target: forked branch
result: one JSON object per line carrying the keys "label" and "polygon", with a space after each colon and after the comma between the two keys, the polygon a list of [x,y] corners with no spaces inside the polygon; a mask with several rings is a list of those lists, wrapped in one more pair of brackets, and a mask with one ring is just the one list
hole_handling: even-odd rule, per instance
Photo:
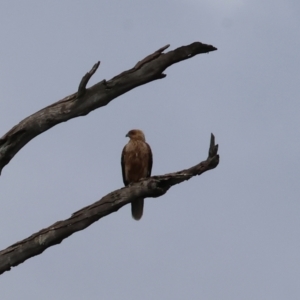
{"label": "forked branch", "polygon": [[172,51],[166,53],[162,53],[169,45],[162,48],[140,61],[131,69],[121,73],[108,81],[104,80],[87,89],[86,86],[90,78],[96,71],[99,66],[100,62],[96,63],[92,69],[82,79],[79,85],[78,92],[64,98],[63,99],[48,106],[26,118],[6,133],[0,140],[0,175],[4,166],[8,164],[15,154],[31,140],[40,134],[58,124],[69,120],[76,117],[85,115],[98,108],[106,105],[112,100],[136,87],[164,77],[163,71],[170,66],[183,60],[188,59],[198,54],[211,52],[218,49],[212,46],[196,42],[189,45],[180,47]]}

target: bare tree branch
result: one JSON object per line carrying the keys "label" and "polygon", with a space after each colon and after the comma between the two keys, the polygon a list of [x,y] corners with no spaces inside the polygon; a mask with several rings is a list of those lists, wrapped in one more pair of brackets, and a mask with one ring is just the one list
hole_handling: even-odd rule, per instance
{"label": "bare tree branch", "polygon": [[219,162],[218,145],[215,145],[215,139],[212,133],[211,138],[208,158],[200,163],[188,169],[169,174],[142,179],[138,182],[112,192],[105,196],[100,200],[91,205],[84,208],[72,214],[71,218],[57,222],[47,228],[43,229],[27,238],[14,244],[6,249],[0,251],[0,274],[10,270],[12,267],[17,265],[32,257],[40,254],[49,247],[60,243],[66,238],[76,232],[86,228],[103,217],[118,210],[118,209],[138,198],[157,197],[163,195],[173,186],[216,167]]}
{"label": "bare tree branch", "polygon": [[83,116],[100,107],[106,105],[112,100],[136,87],[167,76],[161,72],[173,64],[190,58],[198,54],[211,52],[218,49],[210,45],[203,44],[200,42],[196,42],[189,45],[180,47],[172,51],[165,53],[161,53],[170,46],[168,45],[158,50],[137,63],[135,67],[120,74],[108,81],[104,80],[87,89],[86,86],[90,78],[96,71],[100,62],[96,63],[90,72],[83,77],[79,86],[78,92],[66,97],[59,101],[52,104],[24,119],[5,134],[0,140],[0,175],[4,166],[8,164],[15,154],[31,140],[40,134],[58,124],[79,116]]}
{"label": "bare tree branch", "polygon": [[81,97],[85,94],[86,90],[86,86],[88,82],[92,76],[96,71],[98,68],[100,64],[100,61],[98,61],[93,67],[82,79],[79,85],[77,94],[77,98]]}

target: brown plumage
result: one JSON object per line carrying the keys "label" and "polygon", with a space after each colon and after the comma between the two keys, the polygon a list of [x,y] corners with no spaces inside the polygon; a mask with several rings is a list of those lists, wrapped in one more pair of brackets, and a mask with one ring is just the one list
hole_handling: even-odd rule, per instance
{"label": "brown plumage", "polygon": [[[135,129],[129,131],[126,136],[130,138],[129,142],[125,145],[122,152],[121,161],[123,180],[125,186],[131,183],[139,181],[142,178],[150,177],[152,168],[152,152],[150,146],[146,143],[144,134],[141,130]],[[143,211],[144,199],[140,198],[132,202],[131,205],[132,216],[135,220],[139,220],[143,216]]]}

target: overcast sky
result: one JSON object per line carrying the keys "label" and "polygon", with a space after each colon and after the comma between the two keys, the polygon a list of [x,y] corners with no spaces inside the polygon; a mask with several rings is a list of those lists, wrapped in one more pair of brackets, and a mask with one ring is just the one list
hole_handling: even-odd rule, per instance
{"label": "overcast sky", "polygon": [[0,131],[0,136],[28,115],[76,91],[82,77],[99,59],[102,63],[88,85],[112,77],[133,66],[147,55],[169,43],[172,49],[198,41],[214,45],[219,51],[200,55],[174,65],[166,70],[167,77],[135,89],[88,115],[59,125],[37,137],[24,147],[3,170],[0,179],[1,200],[0,219],[0,250],[59,220],[66,219],[75,211],[98,200],[109,192],[123,186],[120,162],[121,151],[127,140],[124,135],[132,128],[143,129],[154,154],[153,174],[163,174],[184,169],[206,159],[211,131],[215,134],[221,158],[219,167],[174,187],[163,197],[146,199],[143,219],[138,222],[133,220],[128,205],[26,262],[1,275],[0,285],[1,300],[54,299],[173,299],[226,299],[231,300],[300,299],[300,161],[299,99],[300,77],[300,1],[213,0],[157,1],[129,0],[91,1],[14,1],[2,0],[0,6]]}

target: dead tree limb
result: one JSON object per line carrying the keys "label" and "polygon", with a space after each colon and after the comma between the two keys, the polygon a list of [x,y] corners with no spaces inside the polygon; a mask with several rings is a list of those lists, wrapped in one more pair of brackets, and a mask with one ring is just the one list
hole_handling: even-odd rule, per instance
{"label": "dead tree limb", "polygon": [[0,175],[4,166],[8,164],[15,154],[31,140],[40,134],[58,124],[79,116],[83,116],[98,108],[106,105],[112,100],[136,87],[164,77],[163,71],[170,66],[176,63],[192,57],[198,54],[211,52],[218,49],[210,45],[203,44],[200,42],[195,42],[189,45],[180,47],[172,51],[166,53],[162,53],[169,45],[161,48],[137,63],[132,69],[125,71],[108,81],[104,80],[87,89],[86,86],[90,78],[96,71],[100,63],[96,63],[92,69],[82,79],[79,85],[78,92],[64,98],[63,99],[48,106],[26,118],[6,133],[0,140]]}
{"label": "dead tree limb", "polygon": [[87,72],[85,76],[82,79],[79,85],[77,94],[77,98],[81,97],[85,94],[86,90],[86,86],[88,82],[93,75],[97,70],[100,64],[100,61],[98,61],[89,72]]}
{"label": "dead tree limb", "polygon": [[118,210],[125,205],[138,198],[157,197],[164,195],[172,186],[189,179],[194,176],[199,175],[217,166],[219,162],[218,147],[215,143],[214,135],[212,133],[208,158],[196,165],[188,169],[177,172],[159,176],[154,176],[149,178],[143,179],[138,182],[112,192],[108,194],[98,201],[93,204],[73,213],[71,217],[65,220],[57,222],[47,228],[43,229],[27,238],[14,244],[0,252],[0,274],[10,270],[12,267],[17,265],[32,257],[40,254],[49,247],[60,243],[66,238],[76,232],[84,229],[101,218]]}

